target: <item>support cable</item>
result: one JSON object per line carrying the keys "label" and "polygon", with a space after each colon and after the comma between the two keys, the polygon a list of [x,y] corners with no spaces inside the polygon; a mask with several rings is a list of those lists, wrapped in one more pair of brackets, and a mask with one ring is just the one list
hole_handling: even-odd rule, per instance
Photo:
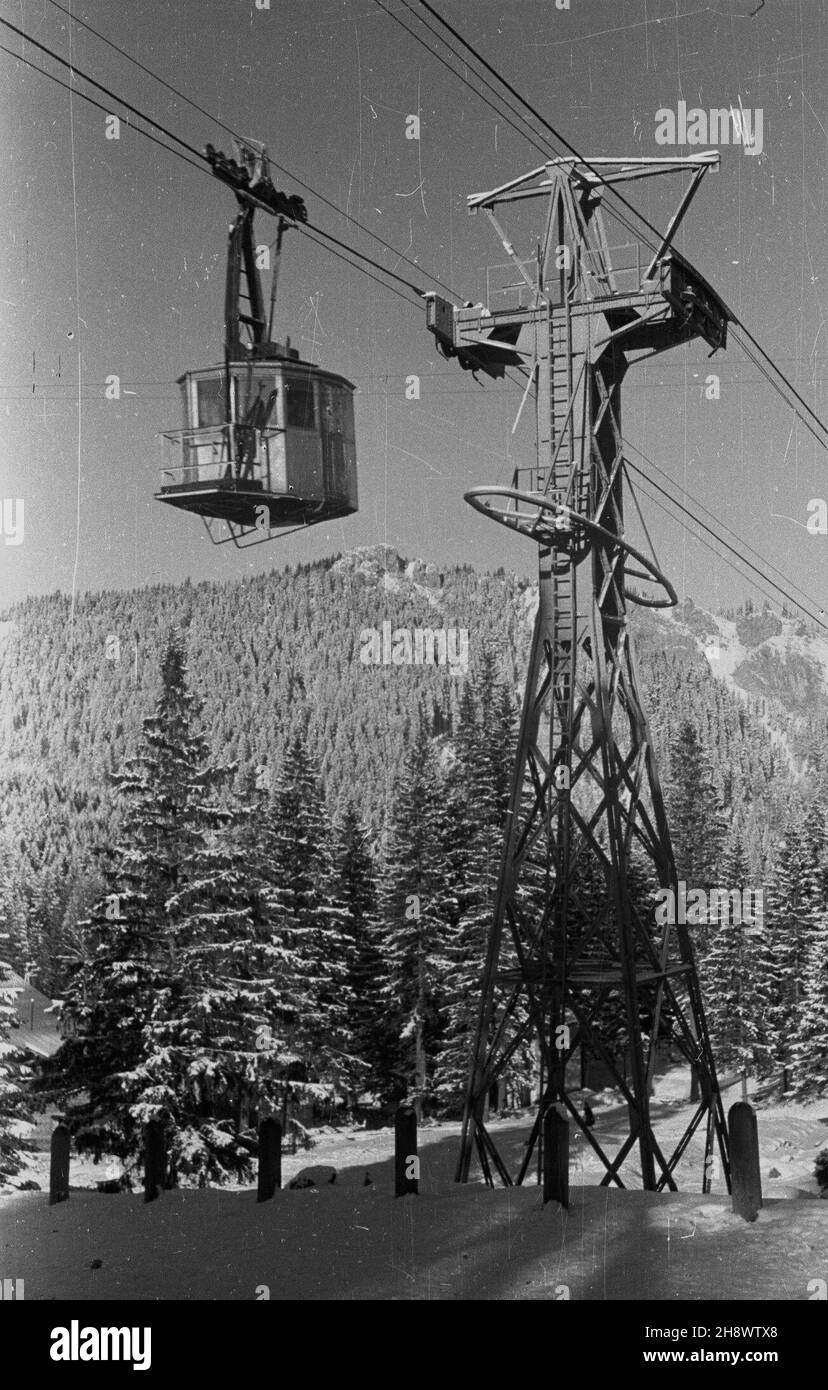
{"label": "support cable", "polygon": [[[187,95],[85,21],[81,19],[56,0],[47,0],[54,8],[88,31],[156,82],[236,140],[244,140],[239,132]],[[462,299],[461,295],[395,247],[297,174],[269,156],[269,163],[292,182],[298,183],[316,198],[377,242],[393,255],[421,271],[431,280],[452,295]]]}
{"label": "support cable", "polygon": [[[662,243],[662,234],[631,201],[624,196],[613,183],[607,183],[605,177],[524,96],[452,25],[426,0],[416,1],[490,74],[556,139],[605,187],[608,194],[616,199],[637,218],[642,225],[658,239],[656,246],[645,237],[641,239],[654,250]],[[792,406],[796,414],[824,447],[828,447],[828,426],[808,404],[786,375],[737,314],[728,307],[729,319],[743,332],[767,364],[777,375],[797,404]],[[826,436],[826,440],[819,439],[796,405],[814,421]],[[406,0],[400,0],[408,12],[415,13]],[[771,383],[779,395],[783,394],[778,384]],[[444,39],[453,56],[459,56]],[[614,216],[629,226],[615,211]],[[375,0],[384,9],[381,0]],[[390,15],[400,23],[398,16]]]}

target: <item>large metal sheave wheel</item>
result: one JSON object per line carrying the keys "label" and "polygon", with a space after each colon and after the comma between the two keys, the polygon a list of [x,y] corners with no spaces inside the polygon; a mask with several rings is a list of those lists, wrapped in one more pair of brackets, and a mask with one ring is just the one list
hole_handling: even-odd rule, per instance
{"label": "large metal sheave wheel", "polygon": [[544,495],[502,486],[481,486],[464,493],[464,499],[480,513],[552,549],[565,549],[573,536],[583,532],[593,540],[616,548],[642,565],[644,570],[625,570],[627,575],[660,585],[665,592],[665,597],[643,596],[625,587],[624,593],[628,601],[652,608],[667,608],[678,604],[678,597],[668,578],[657,567],[655,563],[622,537],[614,534],[597,523]]}

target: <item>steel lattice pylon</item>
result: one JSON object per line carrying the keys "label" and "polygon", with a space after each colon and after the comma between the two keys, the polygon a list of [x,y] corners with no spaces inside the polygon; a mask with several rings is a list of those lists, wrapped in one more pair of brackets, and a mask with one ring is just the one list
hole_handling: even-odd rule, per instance
{"label": "steel lattice pylon", "polygon": [[[620,413],[620,387],[629,363],[700,336],[714,349],[725,345],[728,311],[712,290],[670,246],[699,182],[715,153],[684,160],[557,160],[469,202],[471,212],[483,207],[517,269],[528,304],[492,313],[481,305],[460,309],[429,295],[428,324],[445,356],[457,356],[464,367],[502,377],[508,364],[528,363],[536,401],[537,468],[516,473],[511,487],[477,488],[466,497],[475,507],[532,539],[539,546],[539,596],[498,885],[485,965],[457,1175],[467,1181],[475,1145],[486,1182],[513,1180],[486,1124],[488,1096],[515,1057],[534,1049],[539,1077],[535,1123],[516,1180],[522,1182],[536,1153],[540,1171],[544,1112],[552,1105],[564,1106],[606,1166],[603,1182],[623,1185],[618,1171],[636,1144],[645,1189],[676,1188],[674,1170],[698,1128],[706,1125],[702,1190],[709,1190],[709,1164],[717,1142],[726,1183],[730,1182],[726,1127],[688,930],[681,925],[656,928],[641,874],[677,891],[674,858],[629,636],[628,601],[664,607],[677,597],[653,561],[624,540],[625,469]],[[649,266],[614,272],[601,211],[604,184],[679,171],[693,177]],[[567,1065],[577,1050],[603,1062],[628,1103],[629,1132],[615,1156],[605,1152],[568,1092]],[[649,1099],[659,1039],[669,1039],[689,1062],[700,1091],[696,1111],[672,1151],[664,1153],[653,1132]],[[519,260],[492,209],[532,198],[546,199],[545,231],[532,261]],[[629,588],[630,578],[662,585],[666,597]],[[622,1038],[629,1070],[613,1047]]]}

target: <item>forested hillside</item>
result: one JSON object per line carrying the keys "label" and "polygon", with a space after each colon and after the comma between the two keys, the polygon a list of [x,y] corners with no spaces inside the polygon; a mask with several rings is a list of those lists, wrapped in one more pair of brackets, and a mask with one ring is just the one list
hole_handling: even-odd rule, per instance
{"label": "forested hillside", "polygon": [[[110,776],[136,749],[142,721],[155,705],[161,652],[171,627],[183,633],[192,690],[203,702],[203,725],[212,757],[222,764],[235,764],[238,786],[263,768],[276,772],[292,739],[301,732],[334,814],[352,797],[375,836],[384,828],[419,728],[450,740],[456,730],[464,673],[447,665],[368,665],[360,660],[360,633],[367,629],[455,628],[468,632],[468,665],[473,668],[487,648],[519,700],[534,607],[533,588],[505,573],[487,576],[462,567],[441,572],[378,547],[331,561],[224,584],[166,586],[82,597],[70,627],[68,598],[58,594],[27,601],[2,615],[0,623],[0,778],[3,788],[0,845],[6,912],[15,920],[47,991],[59,988],[53,949],[58,936],[89,906],[98,886],[92,848],[112,840],[114,809]],[[794,785],[787,749],[765,727],[762,698],[738,699],[716,680],[687,627],[636,612],[639,662],[663,780],[670,775],[669,747],[683,720],[690,720],[712,757],[717,789],[726,815],[742,817],[753,870],[761,871],[777,840]],[[796,798],[813,795],[812,772],[823,757],[825,714],[816,728],[799,718],[812,749],[799,766]]]}

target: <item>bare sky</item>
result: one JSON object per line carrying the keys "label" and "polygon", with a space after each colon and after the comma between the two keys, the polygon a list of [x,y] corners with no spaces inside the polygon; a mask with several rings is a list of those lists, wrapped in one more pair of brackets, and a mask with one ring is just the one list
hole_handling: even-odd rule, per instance
{"label": "bare sky", "polygon": [[[120,140],[106,140],[104,116],[1,52],[5,237],[0,288],[0,498],[25,498],[25,536],[22,545],[0,544],[0,595],[5,603],[30,593],[230,577],[385,540],[408,556],[533,572],[533,547],[470,512],[461,493],[473,484],[508,481],[515,457],[532,453],[530,430],[510,431],[520,395],[508,382],[482,385],[437,356],[420,312],[295,232],[287,236],[277,335],[356,383],[360,513],[241,556],[231,547],[211,548],[198,520],[154,502],[162,430],[181,425],[175,377],[221,358],[225,237],[235,205],[230,191],[121,124]],[[763,112],[762,154],[723,145],[721,172],[707,176],[678,241],[820,413],[826,417],[826,224],[828,15],[823,0],[769,0],[753,18],[747,0],[572,0],[567,12],[550,0],[437,0],[437,6],[586,156],[664,154],[656,139],[658,109],[736,107]],[[250,0],[71,1],[76,13],[229,125],[268,144],[273,157],[471,301],[487,298],[486,269],[505,259],[485,219],[466,216],[465,197],[542,163],[537,153],[370,0],[275,0],[263,11]],[[736,347],[711,364],[697,343],[630,372],[625,387],[625,432],[634,462],[638,448],[828,608],[828,537],[807,534],[808,500],[828,495],[828,459]],[[229,149],[229,136],[84,31],[73,29],[73,61],[200,149],[208,141]],[[712,607],[742,599],[749,585],[642,499],[660,559],[679,590]],[[0,0],[0,14],[68,57],[70,23],[46,0]],[[311,219],[393,267],[396,261],[302,186],[277,175],[279,185],[305,196]],[[630,193],[647,216],[663,224],[680,189],[641,184]],[[60,73],[45,57],[4,30],[3,44]],[[711,369],[721,373],[721,400],[706,401],[702,384]],[[421,377],[421,400],[405,400],[405,378]],[[104,379],[119,376],[121,400],[105,400]],[[420,141],[406,139],[406,116],[420,115]],[[428,289],[433,282],[402,263],[399,270]],[[274,233],[261,217],[257,238]]]}

